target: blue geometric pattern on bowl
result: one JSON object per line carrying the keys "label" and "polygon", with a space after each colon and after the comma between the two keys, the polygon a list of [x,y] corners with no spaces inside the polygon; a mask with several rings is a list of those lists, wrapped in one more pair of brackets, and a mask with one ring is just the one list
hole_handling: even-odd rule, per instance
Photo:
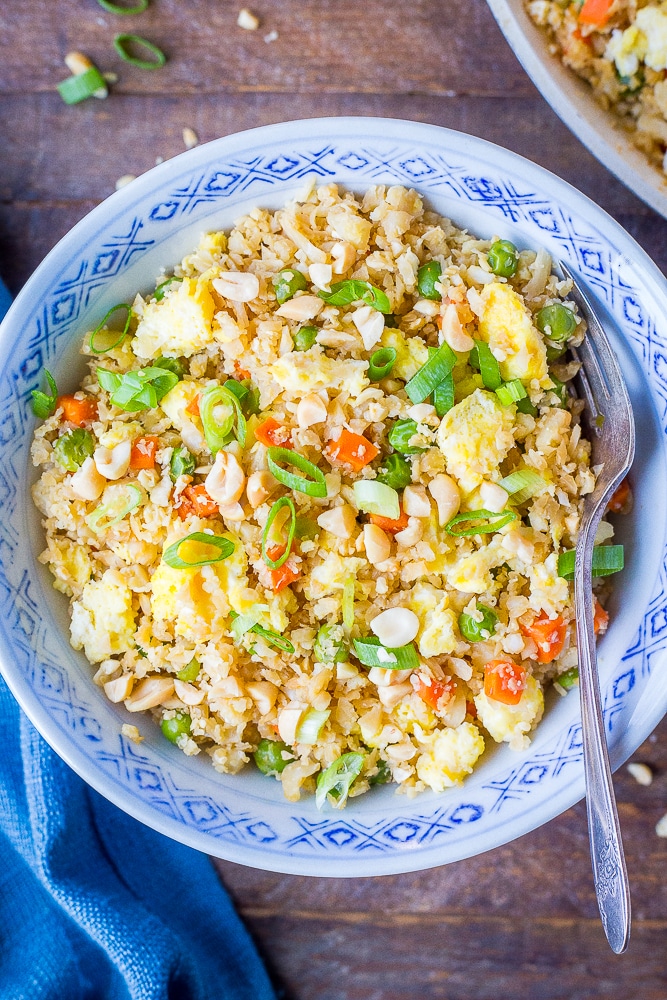
{"label": "blue geometric pattern on bowl", "polygon": [[[338,183],[360,191],[376,183],[416,186],[435,208],[481,235],[503,235],[526,247],[541,245],[566,260],[583,276],[615,329],[622,329],[632,354],[620,340],[647,443],[637,462],[647,466],[653,449],[654,480],[664,480],[664,437],[667,432],[667,295],[654,268],[619,227],[577,193],[527,161],[470,137],[414,124],[342,118],[261,129],[200,147],[149,173],[101,206],[58,246],[30,282],[3,327],[0,403],[0,560],[0,634],[4,675],[29,715],[62,756],[96,788],[142,820],[209,853],[259,867],[323,875],[373,874],[422,868],[474,854],[524,833],[569,806],[582,794],[582,747],[575,694],[550,709],[527,752],[496,751],[464,786],[439,796],[428,793],[412,800],[384,789],[351,801],[344,813],[316,810],[310,798],[294,805],[283,801],[279,786],[250,772],[235,776],[218,775],[207,760],[187,759],[160,740],[149,720],[143,720],[144,743],[137,746],[119,734],[125,711],[109,704],[90,679],[90,667],[67,645],[65,598],[51,592],[45,570],[38,567],[26,539],[40,552],[40,531],[28,495],[28,451],[34,423],[28,403],[44,366],[58,370],[58,360],[106,308],[138,287],[149,287],[160,266],[173,266],[204,228],[226,227],[252,204],[276,207],[307,184]],[[664,551],[665,517],[657,517],[653,551],[639,560],[635,575],[641,608],[618,603],[602,661],[604,713],[613,759],[620,762],[650,731],[667,708],[667,689],[660,676],[667,646],[667,594]]]}

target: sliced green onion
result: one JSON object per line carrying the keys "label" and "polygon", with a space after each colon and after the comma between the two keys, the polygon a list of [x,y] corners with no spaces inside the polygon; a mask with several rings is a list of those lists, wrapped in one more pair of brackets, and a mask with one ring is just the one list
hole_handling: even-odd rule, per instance
{"label": "sliced green onion", "polygon": [[180,381],[187,371],[187,366],[182,358],[178,357],[164,357],[160,356],[153,362],[153,366],[170,372],[176,375]]}
{"label": "sliced green onion", "polygon": [[411,482],[412,476],[412,471],[410,462],[399,453],[392,453],[385,458],[380,467],[376,481],[383,483],[395,490],[400,490],[405,488]]}
{"label": "sliced green onion", "polygon": [[347,660],[349,651],[344,641],[344,626],[337,624],[320,626],[313,648],[313,654],[318,663],[332,663],[343,662]]}
{"label": "sliced green onion", "polygon": [[[207,444],[213,455],[229,442],[235,424],[235,436],[241,447],[245,446],[247,434],[246,420],[237,396],[225,385],[219,386],[211,386],[202,395],[199,406],[200,415]],[[219,417],[218,408],[227,410],[224,416]]]}
{"label": "sliced green onion", "polygon": [[392,777],[391,771],[386,761],[381,758],[376,762],[377,773],[368,777],[368,781],[371,786],[381,784],[385,784],[391,781]]}
{"label": "sliced green onion", "polygon": [[519,255],[517,247],[510,241],[506,240],[500,240],[493,243],[489,251],[487,259],[492,271],[497,275],[505,277],[511,277],[516,273]]}
{"label": "sliced green onion", "polygon": [[294,350],[301,352],[309,350],[314,344],[318,335],[319,331],[318,327],[314,326],[303,326],[293,334],[293,340]]}
{"label": "sliced green onion", "polygon": [[[290,757],[284,757],[283,754],[291,754],[291,749],[283,741],[265,739],[261,739],[253,756],[256,765],[261,772],[266,775],[273,775],[280,774],[290,761]],[[291,755],[291,759],[294,759],[294,755]]]}
{"label": "sliced green onion", "polygon": [[[202,532],[193,532],[168,546],[163,553],[162,559],[166,564],[175,569],[192,568],[217,563],[229,557],[234,551],[235,547],[233,542],[228,538]],[[217,549],[217,555],[188,561],[182,558],[179,553],[182,546],[188,542],[197,543]]]}
{"label": "sliced green onion", "polygon": [[51,395],[40,390],[32,390],[32,408],[35,415],[41,419],[46,419],[54,413],[56,409],[58,392],[55,380],[49,370],[45,368],[43,372],[47,382],[48,386],[51,391]]}
{"label": "sliced green onion", "polygon": [[289,268],[281,271],[273,278],[276,298],[279,304],[281,304],[290,299],[299,291],[307,289],[307,282],[303,273],[295,269]]}
{"label": "sliced green onion", "polygon": [[339,809],[343,808],[347,800],[351,786],[362,771],[365,757],[360,752],[349,752],[342,755],[327,768],[318,775],[315,800],[317,808],[321,809],[325,804],[329,796],[334,800],[332,804]]}
{"label": "sliced green onion", "polygon": [[[134,34],[120,33],[114,37],[113,42],[115,50],[122,59],[130,64],[142,69],[153,70],[160,68],[165,65],[167,58],[163,51],[154,44],[142,37]],[[131,53],[131,47],[143,49],[154,58],[148,59],[143,59]]]}
{"label": "sliced green onion", "polygon": [[557,343],[563,343],[571,338],[577,327],[577,319],[574,312],[561,303],[555,303],[541,308],[536,315],[535,320],[536,325],[541,332],[551,340]]}
{"label": "sliced green onion", "polygon": [[437,261],[431,261],[423,265],[418,270],[418,291],[423,298],[440,301],[442,297],[440,292],[436,289],[435,285],[440,279],[442,272],[441,264]]}
{"label": "sliced green onion", "polygon": [[109,0],[97,0],[99,5],[108,12],[120,15],[133,15],[142,13],[148,8],[149,0],[140,0],[132,6],[125,6],[114,3]]}
{"label": "sliced green onion", "polygon": [[470,642],[474,642],[483,641],[489,638],[495,631],[498,621],[498,617],[494,611],[483,604],[477,603],[476,608],[482,615],[482,620],[478,621],[474,616],[463,612],[459,617],[459,629],[463,637]]}
{"label": "sliced green onion", "polygon": [[331,292],[319,291],[317,295],[330,305],[341,306],[361,301],[386,315],[391,313],[391,304],[385,292],[366,281],[351,279],[347,279],[331,284]]}
{"label": "sliced green onion", "polygon": [[179,477],[184,475],[193,476],[196,467],[196,463],[194,458],[185,446],[181,445],[174,448],[170,463],[170,477],[174,483]]}
{"label": "sliced green onion", "polygon": [[437,416],[441,418],[454,406],[455,396],[453,373],[449,372],[442,381],[435,389],[433,395],[433,402]]}
{"label": "sliced green onion", "polygon": [[413,446],[409,443],[418,432],[418,427],[416,421],[409,419],[402,419],[395,422],[390,431],[388,437],[389,443],[396,451],[406,455],[416,454],[425,451],[425,448]]}
{"label": "sliced green onion", "polygon": [[313,708],[308,708],[301,718],[297,726],[295,736],[295,742],[307,745],[315,745],[320,738],[323,729],[330,715],[330,710],[318,711]]}
{"label": "sliced green onion", "polygon": [[243,383],[233,379],[227,379],[223,384],[223,388],[234,394],[241,405],[249,394],[250,390],[248,385],[243,384]]}
{"label": "sliced green onion", "polygon": [[558,684],[563,690],[568,691],[573,687],[579,683],[579,671],[577,666],[570,668],[555,678],[554,683]]}
{"label": "sliced green onion", "polygon": [[496,389],[496,394],[503,405],[508,406],[528,396],[527,392],[523,384],[518,378],[504,383]]}
{"label": "sliced green onion", "polygon": [[95,444],[94,438],[90,432],[82,428],[76,428],[60,436],[53,445],[53,456],[61,467],[70,472],[75,472],[87,458],[93,455]]}
{"label": "sliced green onion", "polygon": [[178,376],[172,372],[160,367],[153,366],[128,372],[121,376],[102,368],[96,368],[99,385],[111,394],[110,402],[129,413],[156,407],[158,403],[179,381]]}
{"label": "sliced green onion", "polygon": [[64,103],[71,105],[78,103],[86,99],[97,95],[106,96],[108,92],[107,83],[97,67],[91,66],[82,73],[73,75],[58,84],[57,89]]}
{"label": "sliced green onion", "polygon": [[395,362],[397,354],[396,349],[389,347],[384,347],[374,352],[369,360],[368,377],[371,381],[379,381],[385,378],[391,370]]}
{"label": "sliced green onion", "polygon": [[[232,622],[231,632],[236,636],[237,631],[240,637],[247,632],[251,632],[262,638],[267,644],[276,648],[282,652],[292,654],[296,651],[290,640],[273,630],[260,625],[254,611],[246,615],[241,616],[233,611],[229,611]],[[261,605],[255,610],[260,611],[268,611],[268,606]]]}
{"label": "sliced green onion", "polygon": [[[622,544],[616,545],[603,545],[594,547],[592,559],[592,576],[596,578],[613,574],[620,571],[624,568],[624,548]],[[567,550],[560,554],[558,560],[558,575],[568,580],[574,579],[575,567],[575,550]]]}
{"label": "sliced green onion", "polygon": [[269,611],[268,605],[256,605],[248,614],[238,614],[232,611],[232,624],[230,630],[235,641],[239,642],[242,637],[248,632],[252,631],[261,620],[262,614]]}
{"label": "sliced green onion", "polygon": [[512,473],[500,481],[499,485],[508,492],[515,504],[522,504],[527,500],[544,492],[548,485],[544,478],[532,469],[523,468]]}
{"label": "sliced green onion", "polygon": [[178,276],[173,275],[157,285],[153,294],[156,301],[162,301],[169,286],[173,283],[179,283],[183,281],[183,278]]}
{"label": "sliced green onion", "polygon": [[193,657],[187,665],[176,674],[177,678],[183,682],[190,683],[198,678],[201,668],[200,664],[197,659]]}
{"label": "sliced green onion", "polygon": [[517,514],[513,511],[494,512],[484,509],[458,513],[445,526],[445,531],[454,537],[469,536],[494,532],[517,519]]}
{"label": "sliced green onion", "polygon": [[528,396],[526,398],[519,400],[516,405],[517,411],[534,417],[537,416],[537,409]]}
{"label": "sliced green onion", "polygon": [[161,726],[162,733],[172,743],[177,744],[180,736],[189,735],[191,730],[191,718],[189,713],[179,711],[170,719],[163,719]]}
{"label": "sliced green onion", "polygon": [[492,391],[497,390],[502,383],[502,379],[498,362],[487,343],[481,340],[476,340],[475,344],[480,371],[483,381],[484,387]]}
{"label": "sliced green onion", "polygon": [[405,386],[405,390],[413,405],[423,402],[453,369],[457,362],[457,358],[455,354],[447,344],[443,343],[422,367],[408,382]]}
{"label": "sliced green onion", "polygon": [[[272,446],[267,449],[267,462],[269,470],[282,485],[312,497],[323,498],[327,496],[326,480],[320,469],[300,454],[289,449]],[[310,478],[305,478],[290,472],[282,467],[279,463],[283,463],[292,466]]]}
{"label": "sliced green onion", "polygon": [[355,581],[353,577],[348,577],[345,581],[343,589],[342,602],[342,609],[343,625],[348,635],[354,624]]}
{"label": "sliced green onion", "polygon": [[561,407],[565,408],[569,399],[569,393],[567,385],[550,372],[549,377],[553,384],[553,387],[549,390],[552,392],[558,397]]}
{"label": "sliced green onion", "polygon": [[130,484],[119,484],[106,487],[102,497],[103,503],[84,519],[91,530],[99,534],[115,526],[140,504],[143,498],[143,493],[137,486]]}
{"label": "sliced green onion", "polygon": [[383,646],[376,637],[366,637],[362,639],[354,639],[353,642],[356,654],[361,663],[370,667],[379,667],[385,669],[413,669],[419,667],[419,658],[414,644],[410,643],[400,647],[391,648]]}
{"label": "sliced green onion", "polygon": [[[263,532],[261,548],[262,557],[266,565],[271,569],[278,569],[285,563],[290,554],[296,527],[296,511],[294,503],[291,497],[283,496],[274,502],[270,510]],[[272,560],[267,553],[267,545],[270,540],[271,529],[278,514],[286,507],[289,511],[289,524],[287,530],[287,539],[283,554],[276,560]]]}
{"label": "sliced green onion", "polygon": [[320,532],[319,524],[309,518],[303,516],[297,515],[295,529],[295,534],[298,539],[314,539]]}
{"label": "sliced green onion", "polygon": [[381,481],[360,479],[353,483],[353,489],[355,502],[359,510],[397,520],[401,515],[399,496],[396,490]]}
{"label": "sliced green onion", "polygon": [[260,625],[256,625],[251,631],[262,638],[267,644],[276,648],[280,651],[292,654],[296,651],[291,641],[274,630],[266,628]]}
{"label": "sliced green onion", "polygon": [[[133,312],[131,307],[123,302],[110,308],[99,324],[91,334],[89,340],[89,349],[96,354],[102,354],[119,346],[125,338],[129,330],[130,323],[133,317]],[[124,326],[121,332],[113,331],[104,331],[110,333],[116,337],[114,341],[106,346],[100,347],[95,347],[95,339],[106,324],[109,317],[119,310],[127,310],[127,317]]]}

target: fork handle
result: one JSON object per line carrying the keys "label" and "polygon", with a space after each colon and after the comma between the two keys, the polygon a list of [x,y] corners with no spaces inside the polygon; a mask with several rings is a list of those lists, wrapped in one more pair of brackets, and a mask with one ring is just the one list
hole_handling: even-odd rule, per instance
{"label": "fork handle", "polygon": [[606,936],[613,951],[618,954],[626,950],[629,941],[631,913],[629,884],[616,806],[603,719],[597,669],[596,642],[593,624],[592,577],[592,552],[600,515],[589,522],[585,536],[577,547],[575,571],[575,601],[579,658],[579,675],[587,811],[592,865],[597,900]]}

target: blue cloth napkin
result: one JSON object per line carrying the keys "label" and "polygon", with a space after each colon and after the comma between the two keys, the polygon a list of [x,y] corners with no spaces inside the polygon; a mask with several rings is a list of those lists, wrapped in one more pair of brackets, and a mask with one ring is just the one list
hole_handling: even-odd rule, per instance
{"label": "blue cloth napkin", "polygon": [[[4,1000],[277,1000],[265,970],[251,940],[206,856],[176,843],[137,822],[93,791],[49,748],[20,709],[0,677],[0,712],[4,725],[3,753],[0,762],[0,997]],[[0,282],[0,320],[9,296]]]}

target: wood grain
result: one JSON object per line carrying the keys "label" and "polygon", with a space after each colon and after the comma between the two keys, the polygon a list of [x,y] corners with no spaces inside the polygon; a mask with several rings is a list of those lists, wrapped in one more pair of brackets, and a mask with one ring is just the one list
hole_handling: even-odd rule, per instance
{"label": "wood grain", "polygon": [[[474,134],[510,148],[568,180],[612,214],[666,271],[667,224],[619,183],[577,141],[543,101],[508,48],[483,0],[363,0],[259,0],[248,5],[262,18],[260,30],[250,34],[235,26],[241,0],[153,0],[145,16],[120,18],[105,13],[93,0],[27,0],[0,8],[0,272],[16,292],[48,251],[88,210],[111,193],[120,175],[140,173],[183,150],[182,129],[192,127],[202,141],[272,122],[325,115],[373,115],[429,122]],[[273,974],[293,1000],[666,1000],[667,844],[653,830],[667,807],[667,723],[663,722],[634,758],[652,763],[656,777],[650,788],[640,787],[622,767],[615,779],[633,896],[634,924],[630,952],[617,959],[608,951],[599,922],[590,869],[585,811],[582,803],[532,833],[482,856],[424,872],[361,880],[309,878],[266,873],[219,861],[216,867],[247,921]],[[107,101],[64,107],[54,87],[66,74],[62,57],[77,48],[120,76]],[[170,60],[161,72],[142,72],[119,61],[111,42],[117,31],[139,32],[163,47]],[[263,41],[269,31],[279,32],[275,42]]]}

